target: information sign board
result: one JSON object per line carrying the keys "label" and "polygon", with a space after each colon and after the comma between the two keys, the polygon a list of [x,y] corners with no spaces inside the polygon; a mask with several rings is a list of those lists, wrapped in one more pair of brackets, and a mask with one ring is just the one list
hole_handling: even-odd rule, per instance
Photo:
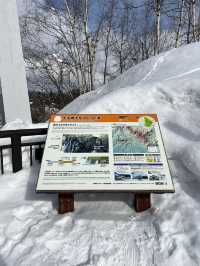
{"label": "information sign board", "polygon": [[157,115],[155,114],[65,114],[51,115],[45,148],[36,190],[39,192],[80,191],[125,191],[164,192],[174,192],[174,188],[161,135]]}

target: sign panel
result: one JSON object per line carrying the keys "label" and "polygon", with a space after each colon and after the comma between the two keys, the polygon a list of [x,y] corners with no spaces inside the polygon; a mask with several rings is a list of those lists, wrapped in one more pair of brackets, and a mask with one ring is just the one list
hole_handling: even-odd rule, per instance
{"label": "sign panel", "polygon": [[137,191],[174,192],[174,188],[170,173],[162,139],[159,126],[158,119],[156,114],[129,114],[125,115],[117,114],[82,114],[78,115],[66,114],[60,115],[52,115],[50,120],[48,133],[43,158],[36,191],[124,191]]}

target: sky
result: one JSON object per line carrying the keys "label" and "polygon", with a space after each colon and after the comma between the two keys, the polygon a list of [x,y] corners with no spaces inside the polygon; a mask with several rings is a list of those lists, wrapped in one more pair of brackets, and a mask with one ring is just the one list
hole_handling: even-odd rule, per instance
{"label": "sky", "polygon": [[[100,4],[102,3],[101,0],[92,0],[91,3],[92,3],[90,8],[89,25],[91,30],[93,29],[94,31],[95,27],[95,23],[97,23],[97,20],[99,13],[100,15],[99,10],[101,10]],[[31,8],[32,8],[32,3],[35,1],[38,3],[39,2],[44,2],[49,0],[18,0],[17,1],[19,15],[23,15],[25,13]],[[162,16],[161,25],[162,25],[162,29],[166,29],[166,30],[170,28],[170,21],[168,17],[166,16]],[[64,0],[51,0],[55,7],[62,8],[62,6],[64,2]],[[135,0],[134,3],[135,6],[140,5],[145,0]],[[144,14],[143,11],[142,7],[139,11],[140,14],[141,12],[141,19]],[[74,0],[69,0],[72,1],[76,1]],[[82,0],[78,0],[80,1]]]}

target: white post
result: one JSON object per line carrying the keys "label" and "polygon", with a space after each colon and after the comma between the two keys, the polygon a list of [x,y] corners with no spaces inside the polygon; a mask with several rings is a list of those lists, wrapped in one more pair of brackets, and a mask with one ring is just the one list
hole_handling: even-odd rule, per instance
{"label": "white post", "polygon": [[18,118],[26,122],[31,122],[31,115],[30,108],[27,85],[24,60],[23,57],[21,41],[20,34],[19,22],[18,18],[16,0],[0,0],[0,75],[2,91],[4,107],[5,117],[6,122],[10,122]]}

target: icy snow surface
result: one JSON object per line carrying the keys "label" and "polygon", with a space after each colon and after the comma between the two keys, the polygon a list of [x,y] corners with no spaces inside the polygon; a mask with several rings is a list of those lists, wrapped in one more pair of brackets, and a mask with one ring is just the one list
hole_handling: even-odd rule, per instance
{"label": "icy snow surface", "polygon": [[123,193],[77,194],[75,198],[75,212],[64,215],[58,215],[56,209],[57,203],[56,194],[35,194],[35,187],[39,169],[39,164],[29,169],[28,153],[24,151],[24,170],[16,174],[11,174],[10,170],[0,178],[0,265],[35,265],[55,265],[78,266],[88,265],[95,266],[149,266],[153,265],[162,266],[168,265],[185,266],[200,265],[200,158],[200,44],[193,44],[178,49],[174,49],[142,63],[131,69],[115,80],[95,91],[80,97],[65,108],[62,112],[77,113],[130,113],[157,112],[161,123],[161,128],[175,184],[176,194],[153,195],[152,209],[139,214],[132,209],[133,195]]}

